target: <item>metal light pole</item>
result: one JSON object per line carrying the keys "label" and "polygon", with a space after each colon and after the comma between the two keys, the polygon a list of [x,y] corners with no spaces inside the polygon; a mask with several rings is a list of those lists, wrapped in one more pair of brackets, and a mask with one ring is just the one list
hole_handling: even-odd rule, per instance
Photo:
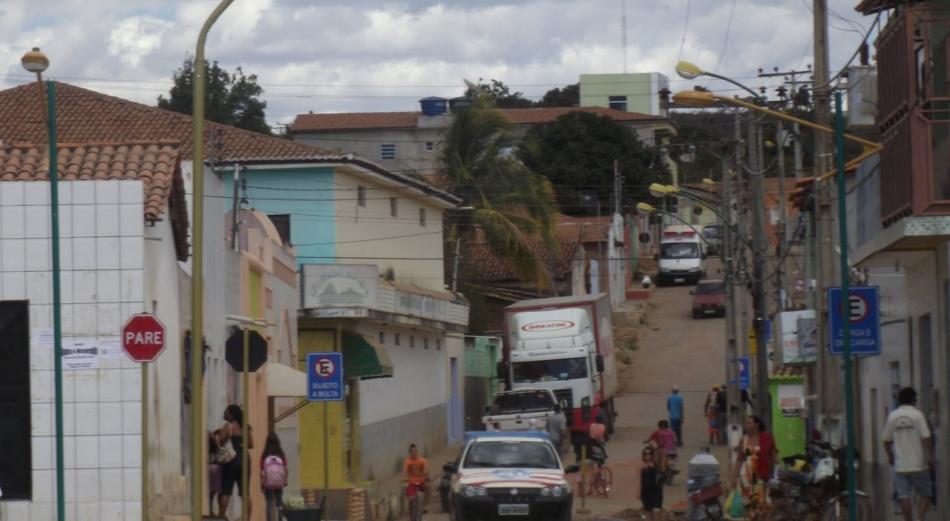
{"label": "metal light pole", "polygon": [[[191,366],[192,407],[191,422],[191,521],[201,521],[204,503],[203,482],[205,474],[204,422],[203,357],[203,256],[204,138],[205,84],[204,49],[207,35],[212,25],[234,0],[222,0],[206,20],[200,31],[196,47],[193,74],[193,130],[192,251],[192,291]],[[245,489],[244,494],[250,493]]]}
{"label": "metal light pole", "polygon": [[844,122],[841,91],[835,91],[835,160],[837,172],[838,194],[838,207],[841,287],[841,316],[846,317],[842,329],[845,384],[846,431],[847,435],[846,458],[846,469],[848,497],[848,512],[850,521],[857,521],[856,502],[856,470],[854,465],[855,453],[855,438],[852,351],[850,339],[850,322],[848,318],[847,307],[849,300],[850,278],[850,269],[848,257],[847,214],[844,150]]}
{"label": "metal light pole", "polygon": [[[44,109],[48,136],[48,169],[50,188],[51,246],[54,352],[54,386],[56,477],[56,508],[58,521],[65,521],[65,493],[63,399],[62,338],[60,264],[60,242],[58,196],[58,151],[56,129],[56,109],[55,82],[49,81],[46,86],[46,105]],[[35,46],[21,58],[21,64],[28,71],[36,74],[40,105],[43,106],[44,94],[42,74],[49,66],[48,58]]]}

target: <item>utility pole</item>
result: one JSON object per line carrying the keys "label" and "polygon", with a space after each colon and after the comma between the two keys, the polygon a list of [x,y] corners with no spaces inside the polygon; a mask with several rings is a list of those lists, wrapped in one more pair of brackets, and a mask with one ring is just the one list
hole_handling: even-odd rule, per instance
{"label": "utility pole", "polygon": [[[787,223],[784,177],[785,173],[784,154],[784,147],[779,147],[783,154],[779,156],[779,162],[781,211],[781,225],[779,241],[780,248],[777,252],[777,257],[780,261],[787,254]],[[770,73],[759,72],[758,77],[763,78],[782,77],[790,88],[793,98],[799,91],[799,87],[811,84],[810,80],[798,80],[799,75],[812,75],[810,64],[807,70],[796,70],[780,71],[777,67]],[[800,125],[796,122],[792,126],[792,133],[794,137],[794,176],[796,181],[800,181],[803,176],[803,162]],[[807,221],[806,237],[803,243],[803,256],[806,260],[806,286],[814,278],[809,252],[811,248],[811,218]],[[784,274],[780,265],[777,265],[776,283],[779,293],[779,311],[783,311],[791,298],[782,299],[781,292],[785,285],[782,279]],[[779,121],[777,129],[777,140],[780,144],[785,142],[785,132],[783,124]],[[808,309],[814,309],[814,298],[811,291],[806,291]]]}
{"label": "utility pole", "polygon": [[613,161],[614,186],[613,184],[614,196],[614,214],[621,214],[622,184],[622,180],[621,171],[618,158]]}
{"label": "utility pole", "polygon": [[754,381],[756,412],[767,425],[771,425],[770,415],[771,409],[768,393],[768,347],[765,334],[766,310],[765,271],[766,257],[768,248],[764,225],[764,191],[762,178],[764,174],[764,156],[763,152],[761,118],[755,117],[750,121],[748,143],[750,155],[750,186],[752,198],[751,207],[754,233],[753,242],[753,290],[754,326],[756,342]]}
{"label": "utility pole", "polygon": [[[732,174],[728,164],[728,160],[724,155],[721,166],[720,200],[722,217],[724,222],[722,227],[723,231],[722,258],[726,275],[725,286],[727,301],[726,311],[727,341],[726,359],[727,405],[727,425],[723,431],[726,435],[734,429],[741,429],[741,396],[739,388],[737,365],[739,357],[737,326],[736,321],[738,281],[735,265],[736,245],[740,243],[741,237],[734,237]],[[736,141],[733,146],[736,171],[740,168],[739,150],[741,141]],[[728,465],[731,470],[732,459],[730,456]],[[736,119],[740,117],[737,112]]]}
{"label": "utility pole", "polygon": [[786,243],[787,237],[785,179],[785,131],[783,122],[779,121],[776,124],[777,162],[779,185],[778,189],[779,197],[778,205],[779,211],[778,222],[776,227],[778,234],[778,239],[776,251],[775,274],[777,305],[777,313],[786,310],[786,291],[784,282],[783,263],[784,257],[788,255],[787,250],[788,246]]}
{"label": "utility pole", "polygon": [[[824,296],[827,288],[833,286],[836,280],[835,253],[833,241],[832,188],[830,182],[816,182],[814,186],[816,201],[816,238],[815,242],[817,263],[816,314],[819,326],[819,342],[823,343],[828,337],[827,303]],[[828,16],[827,0],[813,0],[814,47],[814,102],[816,123],[826,127],[831,127],[829,75]],[[841,404],[840,368],[838,362],[829,353],[828,349],[820,348],[818,352],[818,359],[814,376],[817,387],[819,421],[841,417]],[[820,132],[815,134],[815,176],[820,175],[830,170],[832,148],[831,135]],[[822,432],[827,432],[828,425],[817,425]]]}

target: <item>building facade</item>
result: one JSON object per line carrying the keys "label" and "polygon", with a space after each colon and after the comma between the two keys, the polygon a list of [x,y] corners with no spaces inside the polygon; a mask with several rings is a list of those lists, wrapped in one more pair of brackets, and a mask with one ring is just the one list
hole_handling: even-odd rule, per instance
{"label": "building facade", "polygon": [[[176,503],[187,499],[187,483],[169,477],[180,476],[183,454],[180,406],[183,351],[180,274],[178,264],[187,254],[186,217],[178,146],[166,144],[71,145],[59,149],[59,194],[63,368],[63,420],[66,517],[78,520],[138,521],[143,518],[143,489],[154,502]],[[4,338],[8,338],[4,381],[25,384],[24,394],[4,396],[4,403],[27,415],[12,414],[5,419],[2,487],[5,501],[0,506],[0,517],[28,521],[53,521],[56,513],[53,347],[53,317],[49,183],[47,170],[41,166],[42,149],[27,147],[5,147],[0,154],[3,174],[0,178],[0,250],[2,254],[0,297]],[[166,348],[156,362],[145,365],[135,363],[121,350],[120,332],[125,319],[142,312],[153,313],[166,327]],[[143,418],[164,418],[161,425],[143,423]],[[123,169],[112,168],[118,160]]]}
{"label": "building facade", "polygon": [[660,105],[660,92],[665,89],[669,89],[669,78],[661,73],[648,73],[580,74],[580,106],[585,107],[604,107],[622,111],[636,112],[664,118],[668,116],[667,110]]}
{"label": "building facade", "polygon": [[[407,174],[413,173],[428,177],[438,175],[438,154],[446,131],[453,119],[447,100],[436,101],[441,98],[428,98],[421,101],[423,111],[413,112],[299,114],[289,129],[295,141],[345,153],[352,153],[375,162],[392,172]],[[560,108],[495,109],[512,123],[511,136],[519,140],[531,127],[552,122],[558,117],[573,111],[584,111],[609,117],[633,130],[641,141],[650,146],[659,143],[663,136],[675,133],[673,126],[665,117],[632,111],[622,111],[597,106]]]}

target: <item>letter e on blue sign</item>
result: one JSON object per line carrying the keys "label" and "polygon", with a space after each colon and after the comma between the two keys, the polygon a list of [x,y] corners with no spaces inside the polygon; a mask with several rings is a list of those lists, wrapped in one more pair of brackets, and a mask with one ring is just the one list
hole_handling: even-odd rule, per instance
{"label": "letter e on blue sign", "polygon": [[[843,355],[845,351],[844,340],[844,329],[846,323],[850,325],[850,339],[851,351],[853,355],[877,355],[881,353],[880,336],[880,322],[879,291],[877,287],[853,287],[849,289],[849,298],[846,306],[842,307],[842,292],[840,287],[828,288],[829,337],[830,352],[834,355]],[[846,322],[843,315],[848,317]]]}

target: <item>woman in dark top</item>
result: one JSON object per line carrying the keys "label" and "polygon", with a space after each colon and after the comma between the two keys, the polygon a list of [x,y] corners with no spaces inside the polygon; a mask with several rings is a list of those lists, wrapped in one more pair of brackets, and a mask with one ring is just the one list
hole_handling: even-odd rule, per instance
{"label": "woman in dark top", "polygon": [[[229,463],[224,465],[222,475],[222,492],[219,496],[219,515],[225,517],[233,490],[236,485],[243,502],[247,501],[247,509],[249,517],[251,510],[251,501],[242,488],[242,479],[243,463],[247,464],[247,468],[250,469],[250,455],[246,462],[242,461],[241,455],[244,443],[243,436],[243,429],[244,421],[242,409],[237,405],[232,404],[227,407],[224,414],[225,425],[220,429],[218,442],[222,444],[229,440],[237,456]],[[248,431],[247,448],[249,452],[253,447],[253,436],[249,426]]]}
{"label": "woman in dark top", "polygon": [[642,503],[644,511],[649,521],[663,521],[663,516],[662,504],[663,502],[663,482],[664,480],[660,471],[655,464],[655,453],[653,447],[647,447],[642,452],[642,466],[640,470],[640,486],[639,497]]}

